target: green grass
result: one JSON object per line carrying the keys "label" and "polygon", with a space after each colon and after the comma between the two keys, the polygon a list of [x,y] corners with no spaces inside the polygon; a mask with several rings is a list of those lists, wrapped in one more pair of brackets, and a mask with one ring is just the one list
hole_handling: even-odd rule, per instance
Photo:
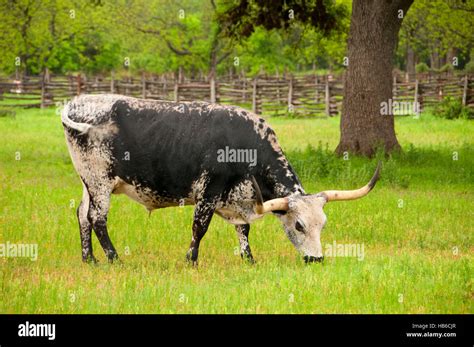
{"label": "green grass", "polygon": [[[0,101],[0,108],[3,107],[7,107],[10,105],[20,105],[37,104],[41,104],[41,97],[37,95],[19,94],[7,93],[5,93],[1,96],[3,97]],[[24,99],[15,99],[15,97],[20,97]]]}
{"label": "green grass", "polygon": [[[397,135],[404,149],[403,154],[384,160],[382,179],[370,196],[357,201],[332,203],[324,207],[329,221],[322,235],[322,243],[355,243],[364,245],[364,260],[353,257],[327,257],[324,264],[305,265],[287,239],[277,219],[269,215],[252,226],[250,241],[257,264],[253,266],[243,263],[235,251],[238,243],[234,228],[216,216],[201,245],[199,269],[190,267],[183,261],[191,236],[192,207],[163,209],[153,212],[150,218],[144,208],[123,196],[114,196],[109,217],[109,231],[123,263],[119,265],[108,265],[94,235],[94,249],[100,265],[82,265],[75,209],[81,198],[81,185],[69,159],[59,118],[52,109],[42,110],[17,110],[17,116],[0,118],[0,243],[38,243],[38,261],[21,258],[0,258],[0,313],[474,313],[473,251],[474,145],[474,123],[466,120],[442,120],[423,114],[418,121],[407,116],[396,120]],[[279,136],[279,140],[308,192],[334,188],[352,188],[366,183],[376,163],[362,158],[338,159],[331,154],[339,139],[339,119],[306,119],[270,118],[270,122]],[[457,152],[458,160],[453,160],[453,152]]]}

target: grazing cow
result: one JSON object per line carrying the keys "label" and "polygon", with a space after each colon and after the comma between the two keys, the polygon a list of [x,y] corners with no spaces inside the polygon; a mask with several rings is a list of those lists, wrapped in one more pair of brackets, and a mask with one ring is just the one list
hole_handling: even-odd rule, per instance
{"label": "grazing cow", "polygon": [[94,261],[90,234],[93,228],[110,263],[118,257],[107,231],[107,218],[111,194],[125,194],[143,205],[150,211],[160,208],[189,204],[195,205],[191,244],[187,253],[187,260],[197,265],[199,246],[214,213],[235,225],[242,257],[253,262],[248,239],[251,222],[269,212],[276,214],[281,221],[288,237],[307,262],[320,261],[324,258],[319,236],[327,220],[322,208],[329,201],[356,199],[365,196],[374,186],[379,176],[379,166],[368,184],[360,189],[349,191],[324,191],[314,195],[306,194],[297,176],[284,155],[274,132],[263,119],[241,108],[200,102],[174,102],[145,100],[117,95],[83,95],[75,98],[65,106],[61,117],[72,162],[83,183],[83,197],[77,212],[79,222],[83,261]]}

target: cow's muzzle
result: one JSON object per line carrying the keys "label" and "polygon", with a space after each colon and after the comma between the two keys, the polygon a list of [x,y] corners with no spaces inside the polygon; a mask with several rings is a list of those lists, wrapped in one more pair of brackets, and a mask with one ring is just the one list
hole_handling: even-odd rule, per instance
{"label": "cow's muzzle", "polygon": [[304,256],[304,259],[305,263],[311,263],[316,262],[320,263],[323,262],[324,258],[324,256],[319,257],[311,256]]}

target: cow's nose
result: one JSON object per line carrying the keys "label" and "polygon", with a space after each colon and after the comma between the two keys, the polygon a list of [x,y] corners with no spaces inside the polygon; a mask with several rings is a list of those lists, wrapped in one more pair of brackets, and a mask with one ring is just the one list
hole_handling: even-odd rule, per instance
{"label": "cow's nose", "polygon": [[304,256],[304,259],[306,263],[318,262],[322,262],[324,260],[324,256],[319,257],[311,256]]}

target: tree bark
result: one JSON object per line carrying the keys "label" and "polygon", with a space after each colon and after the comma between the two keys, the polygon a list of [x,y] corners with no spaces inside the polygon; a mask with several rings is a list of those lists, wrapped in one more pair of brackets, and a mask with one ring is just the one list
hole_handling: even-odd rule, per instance
{"label": "tree bark", "polygon": [[406,68],[409,78],[410,82],[411,81],[415,79],[416,69],[416,57],[414,49],[408,44],[407,47],[407,64]]}
{"label": "tree bark", "polygon": [[437,44],[432,50],[432,51],[430,54],[430,66],[431,68],[436,70],[440,68],[440,62],[438,50],[439,48]]}
{"label": "tree bark", "polygon": [[345,152],[372,157],[379,148],[383,148],[386,153],[399,150],[400,146],[395,134],[393,115],[381,115],[381,106],[383,102],[389,103],[392,98],[392,72],[394,51],[398,41],[398,35],[403,18],[398,18],[401,10],[404,17],[414,0],[394,0],[390,1],[376,0],[353,0],[352,14],[348,44],[348,52],[349,64],[344,79],[344,90],[343,109],[340,126],[341,135],[339,144],[335,152],[341,156]]}
{"label": "tree bark", "polygon": [[[453,66],[454,58],[455,56],[456,58],[457,50],[458,49],[451,47],[450,47],[447,52],[446,55],[446,64],[452,64]],[[457,66],[456,64],[455,66]]]}

